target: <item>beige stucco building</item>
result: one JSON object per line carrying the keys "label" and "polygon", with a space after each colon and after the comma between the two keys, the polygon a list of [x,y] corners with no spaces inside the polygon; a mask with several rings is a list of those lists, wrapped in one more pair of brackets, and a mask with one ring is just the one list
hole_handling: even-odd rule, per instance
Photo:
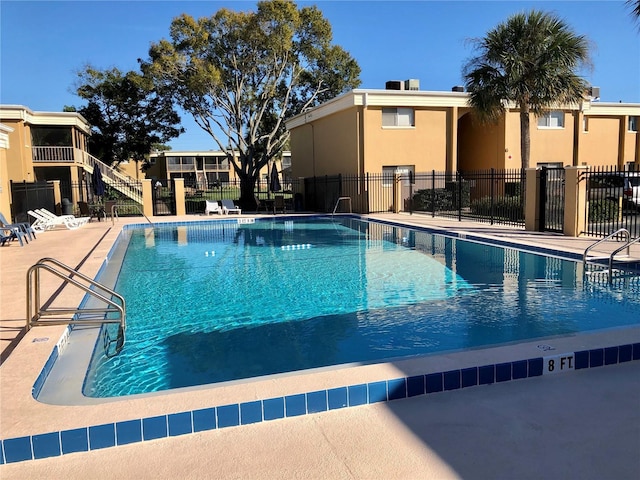
{"label": "beige stucco building", "polygon": [[[84,117],[76,112],[48,112],[34,111],[22,105],[0,105],[0,117],[2,137],[0,147],[0,208],[6,217],[15,216],[16,210],[16,199],[12,198],[12,183],[57,182],[58,188],[52,201],[55,205],[59,206],[62,194],[71,204],[89,200],[90,192],[91,174],[96,166],[100,167],[105,183],[135,201],[140,202],[142,198],[141,188],[130,175],[104,164],[88,152],[88,139],[91,134],[91,127]],[[60,185],[65,185],[70,190],[60,193]],[[25,210],[22,205],[18,210]]]}
{"label": "beige stucco building", "polygon": [[[223,184],[229,182],[233,183],[240,181],[226,152],[220,151],[177,151],[170,150],[150,154],[150,166],[145,172],[146,178],[163,180],[180,178],[184,179],[186,185],[204,189],[209,188],[214,185]],[[283,180],[289,175],[291,152],[284,151],[274,159],[273,163],[261,170],[260,177],[262,181],[267,181],[270,167],[274,162]]]}
{"label": "beige stucco building", "polygon": [[[464,171],[486,169],[516,169],[521,167],[519,111],[512,106],[497,125],[483,125],[476,121],[468,104],[468,94],[459,87],[450,92],[411,90],[353,90],[289,120],[286,125],[291,134],[292,178],[343,174],[388,173],[399,172]],[[640,104],[603,103],[586,99],[578,105],[561,106],[540,118],[531,120],[531,146],[530,167],[546,165],[563,166],[616,166],[621,169],[630,168],[631,163],[640,171],[640,136],[638,130]]]}

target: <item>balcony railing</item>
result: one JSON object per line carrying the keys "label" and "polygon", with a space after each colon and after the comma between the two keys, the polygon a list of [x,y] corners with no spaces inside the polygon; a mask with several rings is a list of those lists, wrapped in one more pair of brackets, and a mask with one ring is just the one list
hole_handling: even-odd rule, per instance
{"label": "balcony railing", "polygon": [[[52,146],[32,146],[32,152],[33,162],[68,162],[73,163],[75,162],[74,153],[74,148],[70,146],[66,147]],[[77,160],[81,162],[81,158]]]}

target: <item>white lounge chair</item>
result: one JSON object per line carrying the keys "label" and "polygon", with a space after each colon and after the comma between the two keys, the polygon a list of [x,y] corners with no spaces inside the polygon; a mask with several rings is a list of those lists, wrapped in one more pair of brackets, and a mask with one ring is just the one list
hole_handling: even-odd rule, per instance
{"label": "white lounge chair", "polygon": [[59,226],[64,226],[68,229],[73,230],[82,226],[88,222],[90,217],[80,217],[78,218],[72,215],[66,215],[58,216],[45,209],[37,209],[26,212],[37,220],[32,226],[33,228],[41,231],[54,229]]}
{"label": "white lounge chair", "polygon": [[235,213],[241,214],[241,208],[237,207],[232,200],[228,199],[222,199],[221,201],[222,205],[222,209],[224,214]]}
{"label": "white lounge chair", "polygon": [[208,215],[214,213],[221,215],[223,214],[223,210],[220,205],[217,201],[214,201],[206,200],[205,214]]}

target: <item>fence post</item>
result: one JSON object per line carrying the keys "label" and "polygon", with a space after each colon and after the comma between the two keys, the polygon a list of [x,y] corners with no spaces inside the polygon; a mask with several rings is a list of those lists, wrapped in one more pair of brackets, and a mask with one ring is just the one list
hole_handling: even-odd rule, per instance
{"label": "fence post", "polygon": [[436,196],[435,189],[435,170],[436,169],[432,170],[432,175],[431,194],[431,198],[432,214],[432,218],[435,218],[436,206],[436,201],[435,194]]}
{"label": "fence post", "polygon": [[153,216],[153,202],[152,179],[142,179],[142,204],[143,214],[148,217]]}
{"label": "fence post", "polygon": [[576,237],[585,232],[587,207],[586,182],[583,174],[588,170],[588,166],[567,166],[565,169],[565,184],[563,234],[572,237]]}
{"label": "fence post", "polygon": [[185,215],[186,213],[185,199],[184,178],[174,178],[174,198],[176,211],[176,215]]}
{"label": "fence post", "polygon": [[539,231],[540,223],[539,194],[540,196],[540,176],[541,170],[538,168],[526,168],[525,203],[525,230],[530,231]]}
{"label": "fence post", "polygon": [[60,184],[60,180],[52,180],[51,183],[53,184],[54,196],[54,203],[56,210],[56,214],[60,215],[62,213],[61,208],[61,200],[62,198]]}
{"label": "fence post", "polygon": [[458,200],[458,221],[462,221],[462,183],[461,185],[462,180],[462,176],[460,172],[456,172],[456,173]]}
{"label": "fence post", "polygon": [[494,223],[494,213],[495,203],[494,199],[495,193],[495,169],[491,167],[490,174],[490,224],[493,225]]}
{"label": "fence post", "polygon": [[413,186],[415,181],[414,174],[413,170],[409,170],[409,197],[408,201],[409,205],[409,212],[411,216],[413,212]]}
{"label": "fence post", "polygon": [[401,197],[401,174],[394,173],[393,184],[393,190],[392,209],[393,213],[399,213],[400,209]]}

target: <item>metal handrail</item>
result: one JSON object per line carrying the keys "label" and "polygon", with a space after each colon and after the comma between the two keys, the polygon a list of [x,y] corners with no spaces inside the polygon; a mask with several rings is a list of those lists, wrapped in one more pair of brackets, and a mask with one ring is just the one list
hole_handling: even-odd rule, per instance
{"label": "metal handrail", "polygon": [[92,173],[96,165],[100,166],[104,181],[126,195],[133,200],[138,202],[142,201],[142,188],[136,180],[116,170],[85,151],[78,149],[83,161],[83,167],[88,173]]}
{"label": "metal handrail", "polygon": [[628,258],[630,255],[630,246],[634,244],[640,242],[640,237],[636,237],[638,238],[628,240],[625,245],[624,245],[612,252],[612,253],[609,259],[609,274],[611,275],[613,268],[613,262],[615,255],[616,255],[620,252],[625,249],[627,250],[626,255]]}
{"label": "metal handrail", "polygon": [[585,249],[583,256],[583,263],[587,263],[587,255],[590,250],[600,244],[616,236],[621,234],[625,235],[626,242],[628,242],[630,238],[630,233],[626,228],[621,228],[610,234],[596,242]]}
{"label": "metal handrail", "polygon": [[[151,226],[153,228],[155,228],[155,224],[146,216],[140,206],[136,204],[131,204],[130,207],[135,207],[139,212],[147,221]],[[117,203],[112,205],[111,209],[111,213],[112,225],[115,225],[115,220],[118,216],[117,213],[117,209],[118,205]]]}
{"label": "metal handrail", "polygon": [[612,283],[613,273],[613,266],[616,255],[626,249],[626,257],[630,258],[630,246],[640,242],[640,237],[632,239],[628,230],[624,228],[621,228],[586,248],[583,256],[583,264],[585,265],[589,262],[588,252],[594,247],[615,236],[622,234],[625,238],[625,243],[607,256],[609,257],[597,257],[598,260],[603,260],[608,258],[608,274],[609,282]]}
{"label": "metal handrail", "polygon": [[[118,334],[115,340],[111,340],[105,329],[105,354],[110,357],[118,354],[124,348],[126,324],[126,304],[123,296],[76,270],[53,258],[45,257],[30,267],[27,273],[26,330],[29,331],[32,326],[75,324],[88,325],[119,324]],[[108,306],[105,308],[54,308],[48,309],[42,306],[40,300],[40,270],[45,270],[62,279],[67,284],[74,285]],[[72,318],[42,319],[44,316],[72,315]],[[102,318],[81,318],[85,315],[102,315]],[[109,313],[117,313],[119,318],[106,318]],[[109,353],[109,347],[115,342],[115,352]],[[113,298],[105,296],[94,289],[99,289]],[[90,285],[84,284],[72,277],[77,277]],[[112,298],[117,299],[120,303],[116,302]]]}
{"label": "metal handrail", "polygon": [[349,202],[349,213],[352,213],[352,208],[351,197],[339,197],[337,200],[333,210],[332,215],[335,215],[337,208],[341,200],[348,200]]}

